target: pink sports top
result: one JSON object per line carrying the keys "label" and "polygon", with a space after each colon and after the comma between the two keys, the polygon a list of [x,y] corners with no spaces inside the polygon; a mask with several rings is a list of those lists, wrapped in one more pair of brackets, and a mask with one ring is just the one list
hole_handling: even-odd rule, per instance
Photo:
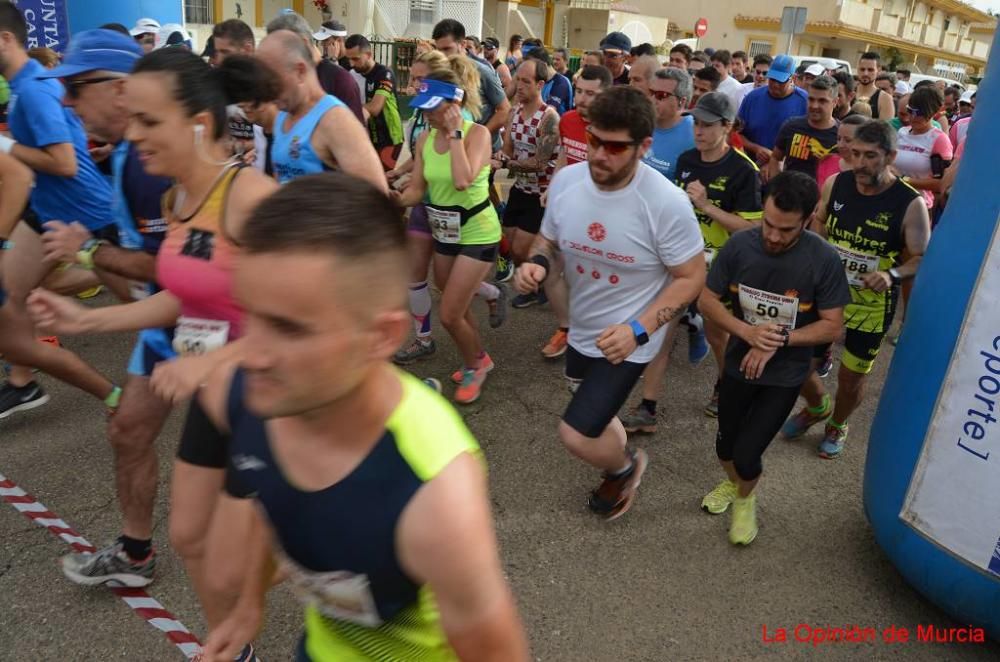
{"label": "pink sports top", "polygon": [[233,273],[239,248],[224,227],[226,204],[231,186],[242,166],[228,166],[220,175],[215,185],[199,208],[189,218],[179,218],[176,212],[177,189],[171,189],[164,197],[164,215],[168,224],[167,235],[157,255],[157,282],[181,301],[181,316],[205,321],[229,323],[228,342],[241,336],[243,312],[233,297]]}

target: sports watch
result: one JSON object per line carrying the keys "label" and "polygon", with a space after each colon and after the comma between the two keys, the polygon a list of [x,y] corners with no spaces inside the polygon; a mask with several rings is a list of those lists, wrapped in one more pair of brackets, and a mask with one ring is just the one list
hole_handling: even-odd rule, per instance
{"label": "sports watch", "polygon": [[464,133],[462,129],[457,129],[451,133],[450,137],[451,139],[462,140],[464,139]]}
{"label": "sports watch", "polygon": [[629,324],[633,331],[637,344],[641,346],[647,344],[649,341],[648,333],[641,323],[637,320],[632,320]]}
{"label": "sports watch", "polygon": [[94,270],[94,255],[101,246],[108,243],[107,241],[91,238],[84,242],[84,243],[76,254],[76,261],[84,268],[90,270]]}

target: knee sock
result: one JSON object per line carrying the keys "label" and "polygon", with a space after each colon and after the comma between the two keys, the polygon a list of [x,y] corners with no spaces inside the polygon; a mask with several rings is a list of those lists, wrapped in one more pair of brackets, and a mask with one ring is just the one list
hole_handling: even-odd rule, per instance
{"label": "knee sock", "polygon": [[499,288],[491,283],[481,282],[477,294],[480,297],[487,301],[494,301],[500,296]]}
{"label": "knee sock", "polygon": [[140,561],[146,559],[152,551],[152,547],[151,540],[140,540],[123,535],[119,537],[119,541],[122,545],[123,550],[129,558],[135,561]]}
{"label": "knee sock", "polygon": [[418,338],[428,338],[431,334],[431,315],[432,303],[427,280],[415,283],[411,283],[409,291],[409,300],[411,315],[413,319],[415,333]]}

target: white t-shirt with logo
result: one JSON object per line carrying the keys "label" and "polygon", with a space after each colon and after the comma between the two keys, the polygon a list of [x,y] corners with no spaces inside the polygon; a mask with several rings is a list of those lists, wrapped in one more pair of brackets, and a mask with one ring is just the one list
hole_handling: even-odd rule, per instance
{"label": "white t-shirt with logo", "polygon": [[[704,251],[704,243],[692,205],[684,192],[649,166],[640,162],[635,176],[625,189],[609,192],[599,190],[591,178],[587,162],[566,166],[553,178],[541,230],[545,237],[557,243],[565,260],[565,276],[570,289],[570,321],[569,344],[583,355],[595,358],[604,356],[595,343],[603,331],[614,324],[627,324],[646,310],[671,280],[667,268],[681,265]],[[626,360],[645,364],[653,359],[662,343],[666,328],[661,326],[646,345],[640,346]]]}

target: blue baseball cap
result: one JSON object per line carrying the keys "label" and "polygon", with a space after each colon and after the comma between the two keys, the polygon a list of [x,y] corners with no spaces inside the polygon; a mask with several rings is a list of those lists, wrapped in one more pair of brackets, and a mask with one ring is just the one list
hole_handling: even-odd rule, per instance
{"label": "blue baseball cap", "polygon": [[424,110],[432,110],[436,108],[444,101],[461,101],[464,97],[464,90],[456,85],[442,81],[430,79],[424,79],[417,95],[410,102],[409,107]]}
{"label": "blue baseball cap", "polygon": [[67,78],[90,71],[101,70],[127,74],[131,72],[138,61],[144,54],[142,47],[129,37],[116,31],[103,29],[94,29],[77,33],[71,40],[62,63],[53,69],[43,72],[38,78]]}
{"label": "blue baseball cap", "polygon": [[795,70],[795,63],[791,56],[782,54],[775,57],[769,67],[768,74],[768,78],[777,82],[782,83],[787,82]]}

